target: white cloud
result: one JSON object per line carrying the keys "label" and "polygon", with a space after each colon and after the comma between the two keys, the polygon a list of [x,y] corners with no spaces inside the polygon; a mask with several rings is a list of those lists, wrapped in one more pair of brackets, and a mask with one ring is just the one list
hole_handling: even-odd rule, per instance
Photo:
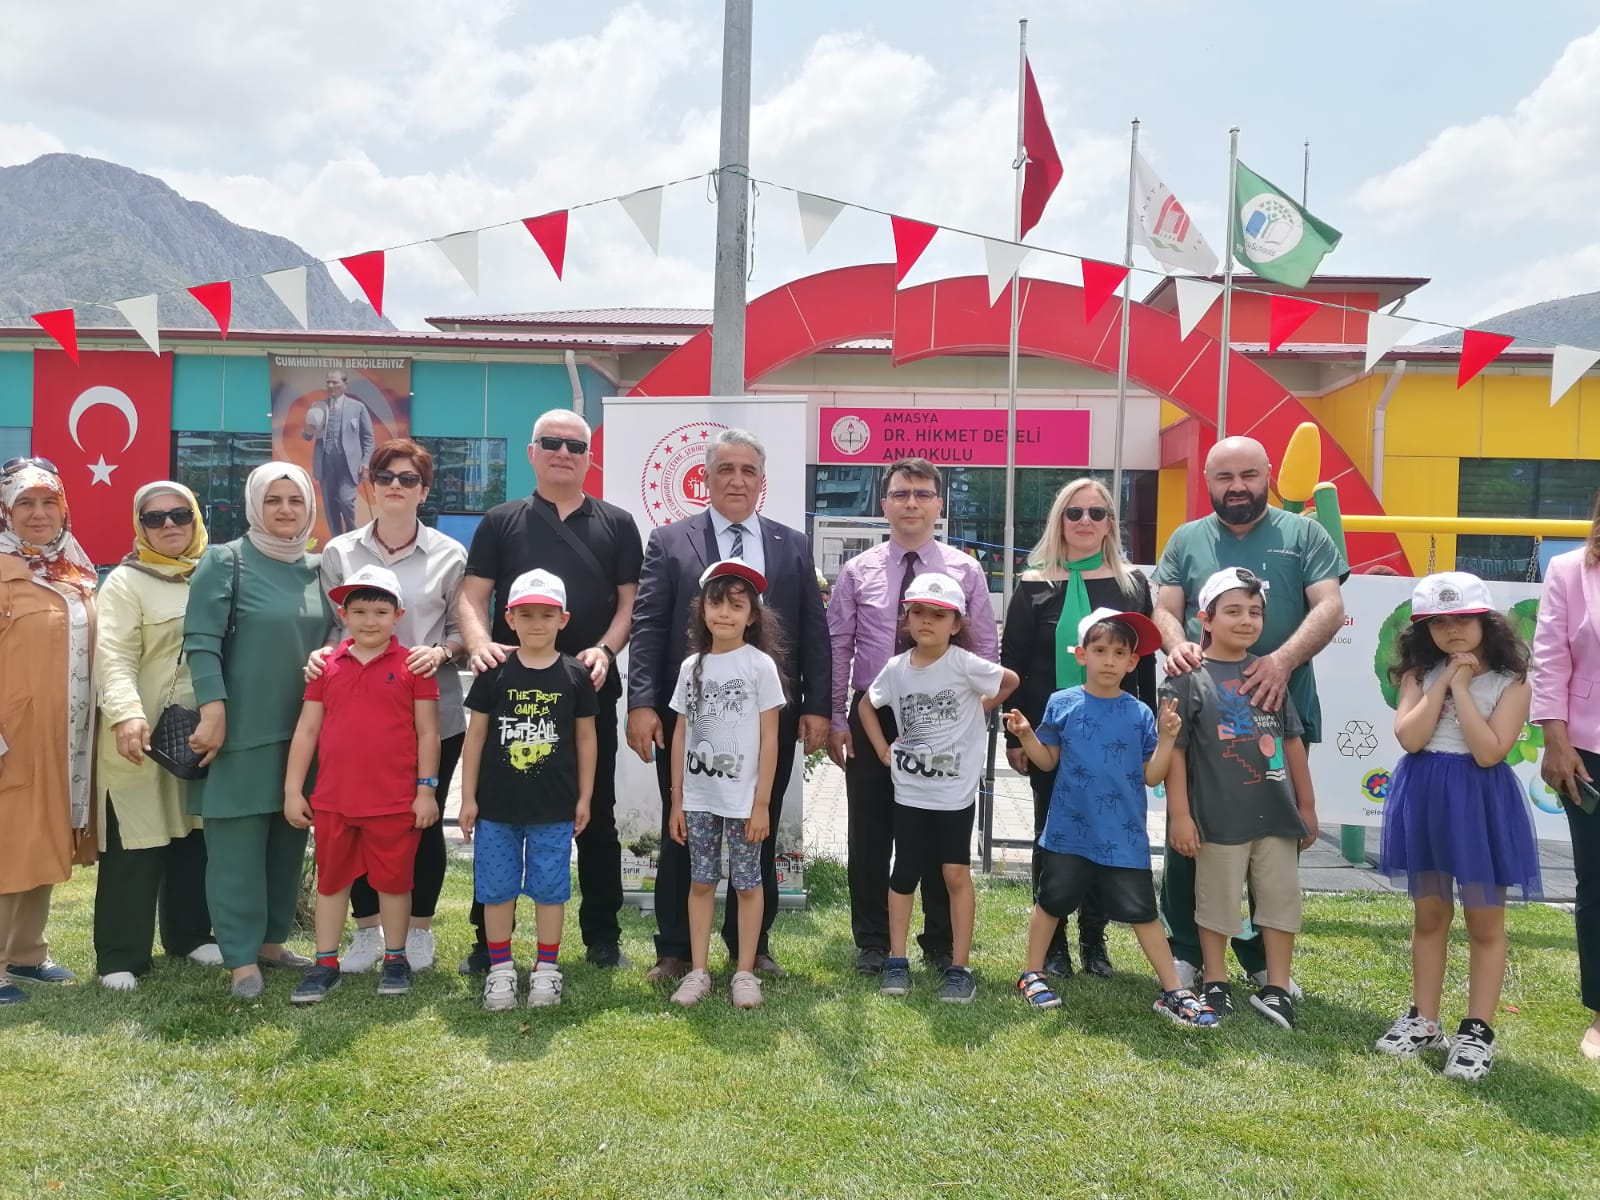
{"label": "white cloud", "polygon": [[14,165],[28,162],[44,154],[63,151],[65,144],[55,135],[32,124],[0,124],[0,166]]}
{"label": "white cloud", "polygon": [[1492,297],[1471,316],[1469,324],[1512,310],[1554,299],[1600,290],[1600,241],[1577,249],[1546,257],[1490,281],[1482,288]]}

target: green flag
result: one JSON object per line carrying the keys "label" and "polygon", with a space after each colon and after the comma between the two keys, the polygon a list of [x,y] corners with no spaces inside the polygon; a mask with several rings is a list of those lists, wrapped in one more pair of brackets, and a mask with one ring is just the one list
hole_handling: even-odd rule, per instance
{"label": "green flag", "polygon": [[1234,258],[1260,277],[1295,288],[1303,288],[1317,270],[1323,258],[1339,244],[1342,234],[1301,207],[1268,181],[1238,162],[1236,166],[1236,203],[1232,224],[1232,245]]}

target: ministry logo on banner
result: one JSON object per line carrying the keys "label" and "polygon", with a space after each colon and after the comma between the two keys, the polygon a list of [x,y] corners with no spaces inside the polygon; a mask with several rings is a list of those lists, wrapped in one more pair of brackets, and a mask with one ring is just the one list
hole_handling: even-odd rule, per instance
{"label": "ministry logo on banner", "polygon": [[1155,259],[1167,270],[1182,270],[1209,276],[1217,270],[1218,258],[1195,225],[1184,207],[1153,171],[1141,155],[1136,155],[1134,160],[1136,221],[1135,226],[1140,239]]}

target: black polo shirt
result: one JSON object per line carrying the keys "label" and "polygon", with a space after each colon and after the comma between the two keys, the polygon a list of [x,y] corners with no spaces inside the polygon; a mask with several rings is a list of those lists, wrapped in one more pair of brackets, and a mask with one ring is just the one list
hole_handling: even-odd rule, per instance
{"label": "black polo shirt", "polygon": [[[491,637],[500,644],[517,643],[504,618],[505,600],[516,577],[532,569],[545,569],[557,575],[566,586],[570,621],[557,637],[556,649],[571,656],[599,643],[616,613],[618,586],[639,583],[643,556],[642,540],[635,519],[626,510],[588,495],[563,523],[597,558],[608,576],[602,580],[585,557],[556,534],[530,506],[539,504],[552,519],[559,520],[554,504],[537,494],[496,506],[484,515],[474,534],[465,569],[468,575],[495,580]],[[611,670],[600,692],[603,701],[620,695],[619,673]]]}

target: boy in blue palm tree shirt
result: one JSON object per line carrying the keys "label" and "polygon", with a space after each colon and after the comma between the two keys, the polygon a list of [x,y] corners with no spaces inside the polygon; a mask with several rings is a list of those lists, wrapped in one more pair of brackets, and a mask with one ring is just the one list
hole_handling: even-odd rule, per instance
{"label": "boy in blue palm tree shirt", "polygon": [[1163,699],[1175,699],[1182,723],[1167,780],[1168,836],[1173,851],[1196,859],[1196,922],[1204,956],[1202,998],[1223,1018],[1234,1011],[1225,960],[1228,939],[1241,931],[1241,893],[1249,887],[1253,923],[1262,930],[1268,980],[1251,999],[1251,1006],[1284,1029],[1293,1029],[1296,1017],[1290,990],[1291,959],[1302,916],[1297,854],[1315,840],[1317,823],[1301,718],[1288,694],[1277,711],[1259,709],[1241,689],[1254,656],[1249,651],[1263,631],[1266,600],[1264,582],[1245,568],[1230,567],[1209,576],[1197,596],[1204,660],[1200,668],[1166,682]]}

